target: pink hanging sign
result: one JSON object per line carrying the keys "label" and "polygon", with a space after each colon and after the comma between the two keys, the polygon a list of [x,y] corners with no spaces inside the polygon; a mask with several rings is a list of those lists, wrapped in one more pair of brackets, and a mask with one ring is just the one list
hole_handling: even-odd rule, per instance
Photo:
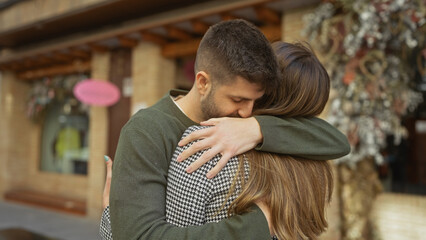
{"label": "pink hanging sign", "polygon": [[89,105],[100,106],[110,106],[118,102],[120,98],[120,91],[117,86],[109,82],[100,80],[92,79],[88,79],[80,82],[76,84],[73,90],[74,96],[80,101]]}

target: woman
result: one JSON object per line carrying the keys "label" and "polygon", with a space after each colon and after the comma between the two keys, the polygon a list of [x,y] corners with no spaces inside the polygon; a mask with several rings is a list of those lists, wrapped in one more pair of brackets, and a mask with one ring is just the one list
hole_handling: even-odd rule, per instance
{"label": "woman", "polygon": [[[206,179],[206,174],[220,159],[219,155],[191,174],[186,174],[185,169],[205,151],[200,151],[181,163],[177,162],[175,158],[193,143],[177,148],[169,168],[166,205],[166,220],[170,223],[180,226],[200,225],[210,222],[215,222],[234,214],[239,214],[249,211],[252,206],[258,206],[264,213],[268,221],[271,234],[279,239],[314,239],[326,229],[327,225],[324,215],[326,204],[330,201],[333,187],[332,173],[329,164],[324,161],[315,161],[303,159],[296,159],[291,156],[251,151],[241,156],[232,158],[217,176],[212,179]],[[255,114],[266,114],[281,117],[311,117],[320,114],[324,108],[329,96],[329,78],[325,70],[313,53],[309,48],[301,44],[293,44],[278,42],[272,45],[280,65],[283,79],[281,87],[271,96],[266,96],[257,103]],[[203,127],[193,126],[186,130],[183,137]]]}

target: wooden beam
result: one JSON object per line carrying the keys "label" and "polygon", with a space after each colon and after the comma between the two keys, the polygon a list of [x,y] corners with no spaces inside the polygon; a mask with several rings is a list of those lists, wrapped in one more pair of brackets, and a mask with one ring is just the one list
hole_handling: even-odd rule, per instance
{"label": "wooden beam", "polygon": [[91,51],[98,52],[105,52],[109,51],[109,48],[105,46],[99,44],[93,43],[88,43],[89,47],[93,50]]}
{"label": "wooden beam", "polygon": [[90,61],[76,61],[70,64],[65,64],[48,67],[44,68],[40,68],[35,70],[22,71],[17,74],[18,78],[25,80],[35,79],[44,77],[49,76],[61,75],[70,74],[76,73],[87,72],[91,70],[91,65]]}
{"label": "wooden beam", "polygon": [[133,48],[138,45],[138,40],[123,36],[118,36],[120,37],[117,37],[119,41],[121,46],[124,47],[129,48]]}
{"label": "wooden beam", "polygon": [[86,59],[90,59],[91,56],[90,53],[84,50],[75,48],[70,48],[69,51],[72,56],[79,58]]}
{"label": "wooden beam", "polygon": [[169,42],[167,38],[161,35],[147,31],[141,31],[140,33],[142,37],[142,40],[150,42],[152,42],[161,46],[162,46],[168,43]]}
{"label": "wooden beam", "polygon": [[39,55],[35,57],[40,64],[41,65],[47,65],[52,63],[56,61],[55,60],[51,58],[49,58],[43,55]]}
{"label": "wooden beam", "polygon": [[[231,11],[264,3],[272,2],[269,0],[245,0],[243,1],[207,1],[189,6],[184,8],[179,8],[174,10],[161,13],[139,19],[123,26],[101,31],[96,31],[91,34],[77,35],[57,44],[48,44],[38,47],[18,52],[4,56],[0,56],[0,64],[7,63],[31,56],[43,54],[49,52],[61,50],[83,45],[90,43],[95,43],[118,36],[129,34],[162,26],[173,23],[187,21],[191,19],[198,19],[220,13],[226,11]],[[98,48],[91,48],[96,52]]]}
{"label": "wooden beam", "polygon": [[257,16],[259,20],[269,25],[273,25],[280,24],[281,20],[280,14],[271,9],[264,6],[258,6],[254,8]]}
{"label": "wooden beam", "polygon": [[0,64],[0,70],[5,71],[3,70],[8,70],[7,65],[8,64]]}
{"label": "wooden beam", "polygon": [[28,69],[29,68],[33,68],[38,65],[36,61],[34,59],[28,58],[26,60],[25,58],[22,62],[23,67]]}
{"label": "wooden beam", "polygon": [[2,64],[2,65],[5,70],[8,69],[6,70],[16,71],[20,69],[22,69],[22,64],[18,61],[12,61],[14,62],[9,62],[5,64]]}
{"label": "wooden beam", "polygon": [[192,35],[189,33],[183,30],[173,26],[169,26],[165,27],[168,33],[168,36],[171,38],[179,40],[188,40],[192,39]]}
{"label": "wooden beam", "polygon": [[228,12],[225,12],[220,14],[223,21],[233,20],[236,19],[240,19],[240,17],[234,15]]}
{"label": "wooden beam", "polygon": [[279,25],[268,25],[259,28],[265,36],[270,42],[281,40],[282,36],[281,30],[281,26]]}
{"label": "wooden beam", "polygon": [[152,42],[161,46],[162,46],[168,43],[167,39],[162,36],[151,32],[145,31],[141,31],[140,33],[142,37],[142,40]]}
{"label": "wooden beam", "polygon": [[[169,43],[163,46],[162,51],[163,56],[170,58],[173,58],[185,56],[195,55],[197,51],[201,38],[195,38],[190,40],[173,43]],[[268,25],[270,26],[265,26],[259,28],[268,40],[271,42],[277,41],[281,39],[281,29],[280,25]]]}
{"label": "wooden beam", "polygon": [[194,19],[195,20],[191,20],[191,22],[194,32],[198,33],[199,34],[203,34],[209,29],[210,25],[202,21]]}
{"label": "wooden beam", "polygon": [[174,58],[178,57],[194,55],[196,52],[200,43],[201,39],[202,38],[195,38],[197,39],[192,39],[187,41],[175,43],[170,43],[163,46],[162,51],[163,56],[170,58]]}
{"label": "wooden beam", "polygon": [[52,52],[52,58],[56,59],[56,60],[64,62],[68,62],[72,61],[72,56],[70,56],[70,55],[58,52]]}

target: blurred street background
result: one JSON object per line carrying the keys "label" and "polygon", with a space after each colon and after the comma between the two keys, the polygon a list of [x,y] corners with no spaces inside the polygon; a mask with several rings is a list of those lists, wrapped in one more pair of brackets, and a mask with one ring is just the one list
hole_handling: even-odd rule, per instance
{"label": "blurred street background", "polygon": [[[332,88],[328,105],[320,117],[336,127],[346,135],[351,145],[351,154],[333,161],[335,184],[332,203],[328,210],[329,229],[319,239],[326,240],[420,240],[426,237],[426,0],[216,0],[160,0],[152,1],[130,0],[0,0],[0,240],[24,239],[98,239],[98,224],[102,210],[102,194],[105,177],[104,155],[114,156],[121,128],[136,111],[152,105],[173,88],[189,90],[194,82],[194,65],[195,55],[202,36],[210,26],[221,21],[239,18],[246,19],[259,27],[269,41],[309,41],[330,76]],[[78,95],[75,86],[95,79],[100,87]]]}
{"label": "blurred street background", "polygon": [[[94,239],[100,239],[99,232],[99,222],[95,220],[85,218],[81,216],[76,216],[59,212],[31,206],[7,202],[0,202],[0,232],[5,229],[25,230],[54,239],[73,240]],[[16,240],[21,239],[16,236]],[[1,236],[0,234],[0,239],[4,239]]]}

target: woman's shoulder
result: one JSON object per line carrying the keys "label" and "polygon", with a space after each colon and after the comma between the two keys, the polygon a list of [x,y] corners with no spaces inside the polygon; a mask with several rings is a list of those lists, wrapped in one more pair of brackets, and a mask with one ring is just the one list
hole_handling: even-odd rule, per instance
{"label": "woman's shoulder", "polygon": [[184,131],[184,132],[181,138],[182,139],[187,136],[193,132],[195,132],[195,131],[211,127],[212,126],[203,126],[197,125],[193,125],[189,127]]}

